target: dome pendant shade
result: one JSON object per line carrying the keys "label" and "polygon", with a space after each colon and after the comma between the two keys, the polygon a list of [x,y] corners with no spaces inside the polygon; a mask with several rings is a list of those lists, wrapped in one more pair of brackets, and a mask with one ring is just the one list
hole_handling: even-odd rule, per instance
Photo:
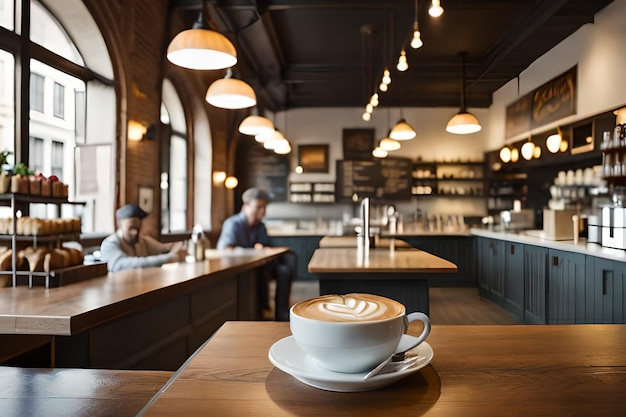
{"label": "dome pendant shade", "polygon": [[462,53],[462,79],[461,102],[461,107],[459,112],[451,118],[446,127],[447,132],[455,134],[468,134],[475,133],[481,130],[482,128],[477,118],[467,111],[465,103],[465,59],[466,53]]}
{"label": "dome pendant shade", "polygon": [[555,153],[559,152],[562,139],[561,135],[557,133],[552,135],[547,138],[546,142],[546,146],[549,152],[554,153]]}
{"label": "dome pendant shade", "polygon": [[197,70],[214,70],[223,69],[231,67],[237,63],[237,57],[236,50],[232,43],[223,35],[219,33],[208,29],[200,28],[193,28],[182,32],[175,36],[168,46],[167,53],[167,59],[175,65],[185,68]]}
{"label": "dome pendant shade", "polygon": [[383,150],[388,152],[397,150],[401,148],[401,146],[400,142],[390,138],[384,138],[380,141],[379,146],[379,148]]}
{"label": "dome pendant shade", "polygon": [[260,134],[273,132],[275,129],[274,125],[271,120],[265,117],[261,116],[254,115],[250,115],[241,122],[239,126],[239,132],[243,134],[252,136],[256,136]]}
{"label": "dome pendant shade", "polygon": [[402,119],[394,126],[389,134],[389,138],[396,140],[409,140],[413,139],[416,135],[415,130],[407,123],[405,119]]}
{"label": "dome pendant shade", "polygon": [[224,78],[214,81],[209,87],[206,94],[206,101],[213,106],[226,109],[241,109],[251,107],[256,105],[256,96],[251,86],[241,80],[233,78]]}
{"label": "dome pendant shade", "polygon": [[468,112],[460,112],[451,118],[446,127],[446,131],[450,133],[457,134],[468,134],[475,133],[481,130],[481,126],[479,122],[475,116]]}

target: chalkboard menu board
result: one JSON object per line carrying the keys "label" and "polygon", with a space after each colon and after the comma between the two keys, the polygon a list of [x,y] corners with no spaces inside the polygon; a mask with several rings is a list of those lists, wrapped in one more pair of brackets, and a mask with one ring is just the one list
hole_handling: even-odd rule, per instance
{"label": "chalkboard menu board", "polygon": [[336,195],[337,201],[352,201],[354,197],[359,200],[366,197],[382,200],[411,200],[411,183],[412,161],[407,158],[387,158],[382,160],[360,161],[337,161],[337,178]]}
{"label": "chalkboard menu board", "polygon": [[283,155],[279,155],[265,149],[256,142],[256,146],[250,146],[247,150],[246,158],[242,161],[245,165],[241,172],[245,173],[244,181],[245,187],[241,188],[257,187],[269,191],[272,196],[272,201],[287,201],[287,180],[289,172],[289,158]]}

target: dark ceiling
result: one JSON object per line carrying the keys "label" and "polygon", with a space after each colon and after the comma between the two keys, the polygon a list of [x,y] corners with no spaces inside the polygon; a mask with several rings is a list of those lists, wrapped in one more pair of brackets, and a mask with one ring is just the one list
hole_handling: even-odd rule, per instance
{"label": "dark ceiling", "polygon": [[[250,84],[256,91],[260,107],[272,111],[312,107],[364,107],[378,86],[385,66],[390,66],[392,80],[388,92],[380,94],[380,105],[398,107],[459,107],[462,87],[462,52],[466,52],[466,105],[471,108],[488,108],[492,102],[492,93],[517,76],[535,60],[585,24],[593,23],[595,14],[613,0],[440,0],[445,12],[438,19],[428,15],[431,0],[419,0],[418,20],[424,46],[416,50],[409,47],[415,13],[415,0],[209,0],[204,2],[205,14],[213,28],[227,35],[237,48],[239,61],[235,68],[235,74]],[[202,2],[198,0],[172,0],[173,13],[179,13],[190,27],[201,11]],[[406,46],[409,69],[400,73],[395,68],[402,45]]]}

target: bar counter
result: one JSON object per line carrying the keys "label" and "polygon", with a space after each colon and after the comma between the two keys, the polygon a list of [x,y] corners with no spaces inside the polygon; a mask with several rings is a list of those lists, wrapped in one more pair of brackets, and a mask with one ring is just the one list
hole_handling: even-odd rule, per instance
{"label": "bar counter", "polygon": [[401,380],[378,390],[352,393],[329,392],[308,386],[271,365],[267,353],[274,342],[290,335],[288,323],[271,323],[228,322],[181,368],[140,414],[148,417],[214,415],[223,417],[232,416],[373,416],[493,417],[510,416],[621,416],[626,406],[626,325],[518,326],[438,326],[434,326],[427,340],[435,354],[430,364]]}
{"label": "bar counter", "polygon": [[315,251],[308,265],[309,272],[318,274],[319,278],[320,294],[344,294],[353,292],[374,293],[400,301],[404,304],[408,312],[419,311],[429,314],[428,282],[430,277],[436,279],[436,274],[457,273],[457,266],[453,263],[424,251],[416,249],[402,249],[396,250],[387,248],[369,249],[368,254],[364,255],[358,248],[320,248]]}
{"label": "bar counter", "polygon": [[[262,250],[207,251],[207,260],[199,262],[166,264],[161,267],[126,270],[57,288],[17,286],[0,289],[0,335],[52,335],[51,366],[98,367],[129,369],[136,367],[151,369],[175,369],[226,320],[255,320],[259,318],[259,311],[255,269],[287,252],[289,248],[266,248]],[[2,359],[5,347],[0,349]]]}

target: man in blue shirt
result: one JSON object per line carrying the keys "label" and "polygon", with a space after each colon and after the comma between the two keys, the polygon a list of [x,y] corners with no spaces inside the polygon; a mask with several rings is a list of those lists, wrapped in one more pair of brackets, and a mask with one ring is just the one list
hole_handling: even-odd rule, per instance
{"label": "man in blue shirt", "polygon": [[[260,249],[271,244],[263,220],[270,199],[269,193],[256,188],[250,188],[243,193],[242,198],[243,204],[240,212],[231,216],[224,221],[220,236],[217,243],[217,249],[233,249],[238,247]],[[286,262],[285,256],[281,258],[267,265],[262,272],[262,282],[260,282],[261,294],[261,303],[267,304],[267,280],[273,277],[276,281],[275,316],[277,321],[289,321],[289,301],[293,270]]]}

